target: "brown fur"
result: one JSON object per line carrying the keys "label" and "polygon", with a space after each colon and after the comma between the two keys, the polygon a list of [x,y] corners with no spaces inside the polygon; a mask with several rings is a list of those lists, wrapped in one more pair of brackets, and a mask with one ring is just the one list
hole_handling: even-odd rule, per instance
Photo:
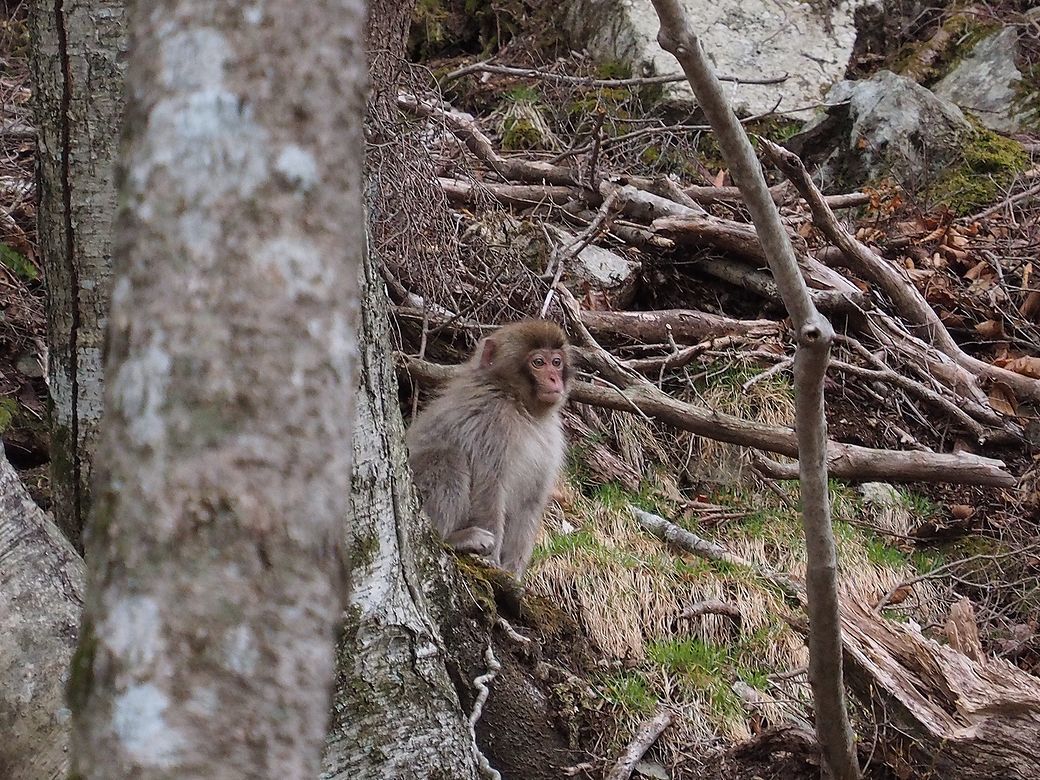
{"label": "brown fur", "polygon": [[445,539],[455,550],[480,554],[519,577],[528,564],[544,510],[563,461],[565,444],[559,412],[565,399],[570,373],[565,334],[551,322],[529,320],[504,326],[480,343],[464,369],[414,421],[408,433],[410,460],[426,513]]}

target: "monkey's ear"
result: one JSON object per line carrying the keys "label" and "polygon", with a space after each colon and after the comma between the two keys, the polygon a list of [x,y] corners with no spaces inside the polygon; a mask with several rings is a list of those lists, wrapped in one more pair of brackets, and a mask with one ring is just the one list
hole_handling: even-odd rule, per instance
{"label": "monkey's ear", "polygon": [[495,357],[497,349],[497,343],[491,338],[487,338],[484,342],[480,359],[480,366],[483,368],[487,368],[491,366]]}

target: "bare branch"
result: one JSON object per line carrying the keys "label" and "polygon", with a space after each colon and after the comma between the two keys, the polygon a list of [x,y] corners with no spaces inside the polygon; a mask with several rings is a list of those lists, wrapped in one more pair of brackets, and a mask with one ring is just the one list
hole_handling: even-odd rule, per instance
{"label": "bare branch", "polygon": [[[798,444],[794,432],[789,428],[759,424],[676,400],[640,377],[638,386],[606,387],[582,381],[572,382],[570,400],[600,407],[630,412],[634,410],[678,428],[704,437],[793,457],[798,457]],[[942,482],[1010,487],[1016,486],[1016,479],[1006,471],[1002,461],[966,453],[938,453],[880,450],[829,441],[825,450],[830,472],[835,477],[862,481],[925,482]],[[437,383],[447,381],[457,369],[424,361],[399,353],[394,357],[411,378]],[[619,364],[613,380],[623,385],[635,376]]]}
{"label": "bare branch", "polygon": [[473,154],[490,168],[504,178],[528,182],[543,182],[556,185],[577,185],[576,174],[570,169],[541,162],[517,158],[505,158],[498,154],[487,137],[473,120],[467,116],[444,110],[438,106],[409,94],[400,94],[397,102],[401,108],[419,116],[432,117],[442,121],[449,130],[466,145]]}
{"label": "bare branch", "polygon": [[961,366],[975,374],[989,380],[1006,382],[1019,397],[1040,400],[1040,381],[991,364],[968,355],[961,349],[932,308],[910,280],[898,269],[842,229],[800,160],[797,156],[766,139],[762,139],[763,147],[769,157],[795,185],[810,206],[815,224],[827,238],[841,250],[853,268],[879,286],[893,302],[901,314],[916,327],[916,331]]}
{"label": "bare branch", "polygon": [[[610,79],[602,79],[561,74],[534,69],[492,64],[485,62],[478,62],[458,69],[447,74],[440,80],[442,85],[466,75],[477,72],[483,72],[501,75],[507,75],[553,82],[601,88],[609,88],[665,84],[686,81],[686,76],[682,74],[669,74],[653,76]],[[725,81],[746,84],[766,85],[783,83],[789,77],[786,75],[756,79],[732,76],[719,76],[720,81]]]}
{"label": "bare branch", "polygon": [[638,762],[666,728],[672,723],[672,717],[669,711],[662,709],[652,718],[641,725],[634,738],[613,766],[605,775],[605,780],[628,780]]}
{"label": "bare branch", "polygon": [[797,331],[797,347],[794,366],[797,432],[803,520],[807,555],[806,575],[810,626],[810,678],[817,712],[816,727],[826,768],[835,780],[852,780],[860,776],[844,695],[842,676],[841,624],[838,611],[836,551],[831,524],[827,481],[829,450],[826,434],[823,388],[834,328],[816,308],[799,269],[792,244],[772,198],[754,150],[728,102],[695,33],[677,0],[652,0],[662,22],[657,41],[676,57],[688,78],[747,205],[772,274]]}

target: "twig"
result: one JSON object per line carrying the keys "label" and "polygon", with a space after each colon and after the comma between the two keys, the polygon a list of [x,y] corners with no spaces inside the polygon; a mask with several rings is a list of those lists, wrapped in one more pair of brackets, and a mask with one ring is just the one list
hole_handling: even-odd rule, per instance
{"label": "twig", "polygon": [[986,218],[1012,205],[1031,198],[1040,194],[1040,185],[1036,185],[1024,191],[1005,199],[999,203],[984,210],[974,215],[962,218],[957,221],[967,224]]}
{"label": "twig", "polygon": [[587,171],[587,178],[588,186],[594,187],[596,180],[596,169],[603,139],[602,130],[606,115],[605,111],[599,110],[596,116],[596,122],[593,132],[592,150]]}
{"label": "twig", "polygon": [[966,354],[955,341],[938,316],[912,282],[893,265],[884,260],[842,228],[809,175],[803,163],[797,156],[766,139],[761,139],[762,147],[768,156],[794,184],[809,205],[814,223],[831,242],[840,248],[855,269],[880,287],[893,302],[904,317],[939,350],[972,374],[994,381],[1006,382],[1019,397],[1040,400],[1040,381],[991,364]]}
{"label": "twig", "polygon": [[[443,76],[440,81],[441,86],[451,81],[472,73],[479,72],[513,76],[600,88],[609,88],[664,84],[681,82],[687,80],[684,74],[670,74],[654,76],[606,79],[559,74],[535,69],[501,65],[494,65],[487,62],[478,62],[458,69]],[[724,81],[744,84],[767,85],[782,83],[789,78],[786,74],[782,76],[753,79],[733,76],[719,76],[720,81]]]}
{"label": "twig", "polygon": [[408,94],[400,94],[398,98],[398,106],[418,116],[433,117],[441,120],[450,131],[465,144],[470,151],[490,168],[504,178],[528,182],[543,182],[554,185],[570,186],[578,184],[574,172],[570,169],[551,165],[546,163],[519,158],[505,158],[497,153],[488,138],[471,118],[445,110],[432,103]]}
{"label": "twig", "polygon": [[665,356],[648,358],[635,358],[627,360],[623,363],[629,368],[640,373],[659,373],[668,370],[674,370],[686,366],[700,355],[712,350],[729,348],[745,342],[747,338],[740,336],[724,336],[716,339],[701,342],[695,345],[683,348]]}
{"label": "twig", "polygon": [[540,317],[545,317],[561,278],[564,267],[567,261],[576,257],[592,242],[608,220],[615,208],[617,198],[610,194],[602,203],[595,217],[581,234],[577,237],[573,243],[564,250],[554,250],[554,255],[558,254],[556,271],[540,311]]}
{"label": "twig", "polygon": [[711,614],[727,616],[736,619],[741,618],[741,613],[739,608],[733,605],[723,601],[715,599],[711,599],[696,603],[686,608],[678,615],[678,619],[689,620]]}
{"label": "twig", "polygon": [[1040,549],[1040,544],[1033,544],[1021,548],[1001,553],[976,554],[944,564],[920,575],[902,581],[891,588],[877,603],[874,608],[875,614],[880,614],[889,603],[898,590],[911,587],[917,583],[931,579],[937,579],[954,569],[977,560],[988,560],[993,561],[1009,557],[1024,558],[1029,553],[1034,550]]}
{"label": "twig", "polygon": [[662,733],[672,723],[672,715],[668,710],[662,709],[652,718],[641,725],[632,741],[624,751],[613,766],[604,774],[604,780],[628,780],[633,772],[636,765]]}
{"label": "twig", "polygon": [[778,374],[788,369],[793,363],[793,358],[786,357],[773,366],[745,381],[741,386],[742,391],[746,393],[755,384]]}

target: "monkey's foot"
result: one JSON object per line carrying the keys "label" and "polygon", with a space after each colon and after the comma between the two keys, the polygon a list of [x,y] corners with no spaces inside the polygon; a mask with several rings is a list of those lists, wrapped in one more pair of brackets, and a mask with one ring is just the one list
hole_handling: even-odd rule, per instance
{"label": "monkey's foot", "polygon": [[[471,527],[458,530],[449,535],[446,541],[457,553],[470,553],[482,557],[492,558],[496,545],[495,535],[485,529],[477,527]],[[497,566],[497,561],[491,560],[493,564]]]}

